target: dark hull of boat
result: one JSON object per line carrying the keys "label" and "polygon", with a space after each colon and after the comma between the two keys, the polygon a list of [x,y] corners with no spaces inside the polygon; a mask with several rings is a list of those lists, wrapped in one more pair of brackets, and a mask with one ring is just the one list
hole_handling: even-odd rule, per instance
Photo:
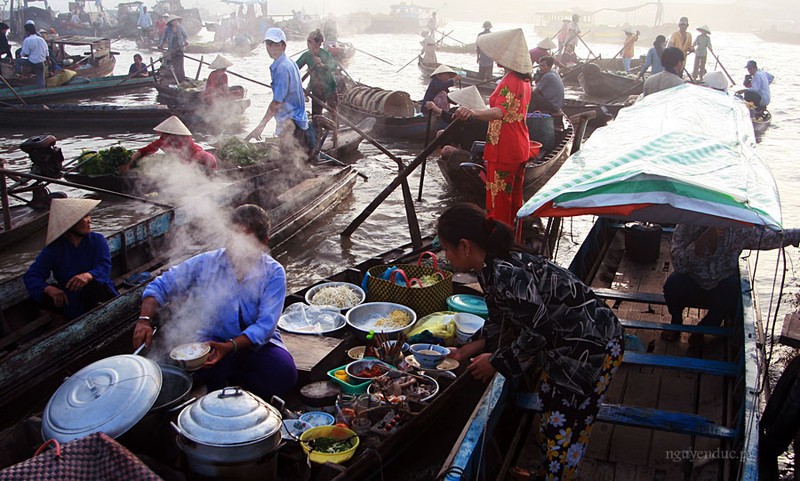
{"label": "dark hull of boat", "polygon": [[565,99],[565,103],[562,109],[566,117],[572,117],[579,114],[590,111],[594,111],[596,116],[588,121],[585,136],[588,137],[596,129],[607,125],[609,121],[614,119],[623,106],[622,104],[601,104],[574,99]]}
{"label": "dark hull of boat", "polygon": [[767,110],[765,110],[761,117],[755,118],[752,119],[753,126],[755,134],[763,134],[768,128],[771,124],[772,114]]}
{"label": "dark hull of boat", "polygon": [[[149,78],[129,78],[120,75],[91,79],[83,79],[78,83],[69,83],[59,87],[39,89],[29,85],[14,89],[27,103],[39,103],[67,98],[86,97],[108,93],[124,91],[153,86],[153,80]],[[0,101],[13,104],[21,103],[10,89],[0,87]]]}
{"label": "dark hull of boat", "polygon": [[13,206],[10,208],[11,222],[11,228],[5,231],[2,221],[0,221],[0,250],[26,238],[37,231],[45,228],[49,218],[49,210],[39,210],[24,206]]}
{"label": "dark hull of boat", "polygon": [[[574,86],[581,86],[578,77],[580,73],[585,67],[582,66],[586,64],[580,64],[568,69],[562,69],[560,72],[562,77],[562,81],[565,85]],[[605,71],[616,72],[625,70],[620,57],[616,59],[597,59],[592,61],[591,64],[595,64]],[[638,72],[643,64],[642,59],[631,59],[631,72]]]}
{"label": "dark hull of boat", "polygon": [[585,94],[590,97],[598,99],[603,99],[607,101],[618,101],[623,97],[630,95],[636,95],[642,93],[642,87],[643,83],[634,78],[626,77],[602,71],[597,67],[592,65],[587,65],[578,75],[578,79]]}
{"label": "dark hull of boat", "polygon": [[29,126],[58,127],[64,129],[79,129],[89,126],[114,125],[114,127],[121,130],[147,127],[151,127],[173,115],[177,115],[186,121],[186,112],[179,112],[166,108],[139,108],[108,105],[100,106],[91,106],[64,104],[62,105],[51,105],[46,109],[36,105],[21,107],[0,107],[0,126],[10,127],[19,126]]}
{"label": "dark hull of boat", "polygon": [[792,44],[800,44],[800,32],[788,32],[775,29],[770,29],[768,30],[763,30],[755,31],[754,34],[763,40],[770,42]]}

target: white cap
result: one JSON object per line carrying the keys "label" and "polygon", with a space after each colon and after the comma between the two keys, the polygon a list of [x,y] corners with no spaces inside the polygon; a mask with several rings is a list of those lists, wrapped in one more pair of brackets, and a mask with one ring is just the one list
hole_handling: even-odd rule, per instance
{"label": "white cap", "polygon": [[285,34],[282,29],[273,27],[274,28],[269,28],[266,32],[264,37],[264,41],[271,41],[276,43],[278,42],[282,42],[286,43],[287,39]]}
{"label": "white cap", "polygon": [[28,25],[35,25],[35,22],[32,20],[27,20],[25,24]]}

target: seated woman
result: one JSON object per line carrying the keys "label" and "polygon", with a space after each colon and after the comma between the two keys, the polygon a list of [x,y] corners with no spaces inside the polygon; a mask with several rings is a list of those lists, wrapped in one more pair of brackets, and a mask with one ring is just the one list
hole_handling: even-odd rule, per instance
{"label": "seated woman", "polygon": [[434,70],[430,76],[430,81],[423,98],[421,102],[423,114],[428,115],[429,110],[427,104],[429,101],[434,103],[441,110],[449,110],[449,102],[446,95],[449,93],[449,88],[454,86],[454,79],[459,75],[446,65],[442,64]]}
{"label": "seated woman", "polygon": [[[140,315],[134,330],[133,345],[151,344],[154,315],[168,302],[203,316],[181,316],[180,332],[198,332],[198,338],[209,343],[214,350],[199,373],[210,391],[233,385],[238,385],[264,399],[288,393],[297,382],[297,371],[291,354],[286,350],[276,326],[282,311],[286,292],[286,281],[284,268],[267,253],[270,224],[267,212],[255,205],[244,205],[235,209],[231,218],[230,234],[225,248],[203,253],[176,265],[149,284],[144,292]],[[197,319],[196,325],[185,324]]]}
{"label": "seated woman", "polygon": [[171,116],[153,129],[161,134],[159,139],[141,148],[133,154],[129,163],[121,165],[118,170],[122,173],[128,172],[133,165],[141,158],[155,153],[160,149],[167,154],[177,156],[182,162],[187,163],[195,162],[208,171],[217,171],[217,160],[214,155],[205,151],[193,141],[191,131],[175,116]]}
{"label": "seated woman", "polygon": [[[119,294],[110,277],[111,271],[111,262],[108,244],[104,236],[91,231],[91,223],[89,212],[101,201],[86,199],[52,199],[45,247],[22,278],[30,296],[46,308],[59,312],[71,320]],[[51,276],[56,280],[55,284],[48,283]]]}
{"label": "seated woman", "polygon": [[[442,157],[446,159],[454,157],[459,163],[469,161],[469,153],[475,141],[485,141],[487,136],[488,122],[471,118],[460,122],[457,131],[453,133],[448,144],[442,148]],[[448,99],[459,106],[475,110],[482,110],[488,108],[475,85],[456,90],[448,94]],[[434,102],[428,100],[425,107],[433,111],[434,115],[440,116],[448,124],[452,123],[454,110],[449,111],[440,109]]]}
{"label": "seated woman", "polygon": [[203,93],[203,99],[206,104],[211,104],[218,101],[224,101],[229,99],[230,94],[226,69],[233,64],[221,55],[218,55],[209,66],[212,70],[207,79],[205,89]]}
{"label": "seated woman", "polygon": [[134,62],[129,68],[128,76],[135,78],[149,77],[149,74],[147,65],[143,64],[143,60],[141,54],[135,54],[133,58]]}

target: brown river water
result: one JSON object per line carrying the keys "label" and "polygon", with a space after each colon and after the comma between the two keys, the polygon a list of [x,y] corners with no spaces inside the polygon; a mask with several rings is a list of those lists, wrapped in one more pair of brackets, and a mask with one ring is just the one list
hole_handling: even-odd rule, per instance
{"label": "brown river water", "polygon": [[[272,254],[286,267],[290,288],[296,288],[409,240],[402,199],[399,189],[348,239],[338,235],[358,213],[389,183],[396,172],[396,164],[365,141],[361,148],[363,157],[354,163],[356,167],[370,177],[368,182],[358,181],[351,198]],[[743,67],[748,59],[753,58],[776,77],[772,87],[772,124],[761,140],[757,150],[772,170],[782,196],[784,227],[800,227],[800,177],[794,156],[800,149],[800,73],[795,60],[800,57],[800,46],[767,43],[748,33],[713,32],[715,52],[739,85],[746,72]],[[346,70],[354,79],[373,86],[409,92],[414,99],[422,98],[426,85],[413,61],[398,73],[400,67],[416,57],[421,36],[376,34],[342,37],[360,49],[388,61],[392,66],[358,51]],[[49,132],[58,137],[66,159],[73,159],[84,149],[103,149],[121,143],[132,149],[155,139],[153,131],[123,132],[111,125],[104,130],[53,129]],[[416,207],[423,234],[432,232],[437,214],[455,199],[444,189],[441,175],[434,163],[427,168],[423,200]],[[156,211],[154,207],[125,201],[105,207],[94,216],[95,228],[101,232],[112,231],[125,225],[135,218]],[[777,255],[770,252],[760,256],[757,273],[759,297],[765,318],[776,306],[773,285]],[[263,46],[246,56],[226,55],[233,63],[230,71],[268,83],[270,61]],[[0,134],[0,156],[8,161],[13,169],[26,167],[26,156],[17,147],[28,136],[45,133],[36,129],[23,131],[4,129]],[[271,98],[271,92],[265,87],[231,77],[231,84],[243,84],[252,103],[246,114],[244,134],[260,120]],[[566,222],[559,260],[567,263],[582,234],[591,224],[592,218],[575,218]],[[787,251],[786,288],[778,316],[779,320],[792,309],[790,302],[799,292],[794,262],[798,257],[798,248],[790,247]],[[155,103],[155,90],[146,90],[97,99],[92,102],[131,105]],[[454,22],[443,27],[456,39],[472,43],[481,23]],[[115,74],[126,74],[136,48],[131,40],[118,40],[112,46],[120,52]],[[421,142],[395,142],[384,142],[391,151],[410,161],[421,149]],[[476,70],[475,55],[439,52],[439,61]],[[0,265],[4,272],[24,269],[35,253],[23,253],[10,265]],[[613,44],[594,44],[591,49],[607,58],[613,56],[621,46]],[[290,41],[287,50],[290,55],[305,49],[305,41]],[[637,55],[645,53],[653,39],[642,39],[637,46]],[[531,27],[524,27],[530,46],[539,41]],[[198,64],[186,60],[187,75],[194,75]],[[416,173],[409,179],[415,195],[420,176]],[[495,24],[495,31],[520,26],[509,24]],[[209,142],[213,140],[197,134],[198,141]],[[211,36],[204,31],[204,36],[196,41],[207,41]],[[709,71],[716,69],[713,59],[708,64]],[[271,133],[275,125],[269,125],[264,133]],[[203,79],[209,71],[204,68],[200,75]],[[585,57],[586,51],[579,48],[578,53]],[[145,62],[150,54],[144,52]]]}

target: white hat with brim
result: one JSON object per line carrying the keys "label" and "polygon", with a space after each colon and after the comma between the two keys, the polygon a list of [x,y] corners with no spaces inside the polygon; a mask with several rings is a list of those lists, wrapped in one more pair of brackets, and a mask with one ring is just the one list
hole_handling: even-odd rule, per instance
{"label": "white hat with brim", "polygon": [[461,106],[474,110],[485,110],[487,107],[478,89],[475,85],[473,85],[468,87],[456,90],[447,94],[451,101]]}
{"label": "white hat with brim", "polygon": [[533,67],[524,34],[522,29],[508,30],[490,33],[482,35],[477,38],[477,45],[483,53],[487,55],[500,65],[516,72],[523,74],[531,74]]}
{"label": "white hat with brim", "polygon": [[557,47],[557,45],[549,38],[545,38],[540,41],[537,45],[538,48],[546,50],[550,50]]}
{"label": "white hat with brim", "polygon": [[174,21],[178,20],[182,20],[182,17],[175,15],[170,14],[166,19],[167,23],[168,24]]}
{"label": "white hat with brim", "polygon": [[279,28],[273,27],[265,31],[264,41],[270,41],[276,43],[282,42],[287,43],[287,38],[283,30]]}
{"label": "white hat with brim", "polygon": [[703,80],[703,84],[711,88],[725,92],[727,92],[728,88],[728,82],[723,72],[719,71],[713,71],[715,72],[710,72],[705,75]]}
{"label": "white hat with brim", "polygon": [[84,199],[71,199],[53,199],[51,202],[48,226],[46,238],[46,244],[48,245],[65,233],[82,219],[96,206],[101,202],[100,200]]}
{"label": "white hat with brim", "polygon": [[25,23],[25,25],[35,25],[35,22],[32,20],[27,20]]}
{"label": "white hat with brim", "polygon": [[221,55],[217,55],[217,57],[210,63],[208,67],[214,70],[220,69],[224,69],[228,68],[233,65],[230,61]]}
{"label": "white hat with brim", "polygon": [[629,35],[633,35],[635,33],[631,27],[624,27],[623,30],[624,33]]}
{"label": "white hat with brim", "polygon": [[188,136],[192,135],[191,131],[188,129],[178,117],[173,115],[155,127],[153,130],[157,132],[175,135]]}
{"label": "white hat with brim", "polygon": [[702,25],[698,27],[697,26],[696,30],[707,34],[709,35],[712,33],[707,25]]}
{"label": "white hat with brim", "polygon": [[444,64],[440,64],[430,75],[431,78],[439,74],[448,73],[457,76],[458,74],[448,66]]}

